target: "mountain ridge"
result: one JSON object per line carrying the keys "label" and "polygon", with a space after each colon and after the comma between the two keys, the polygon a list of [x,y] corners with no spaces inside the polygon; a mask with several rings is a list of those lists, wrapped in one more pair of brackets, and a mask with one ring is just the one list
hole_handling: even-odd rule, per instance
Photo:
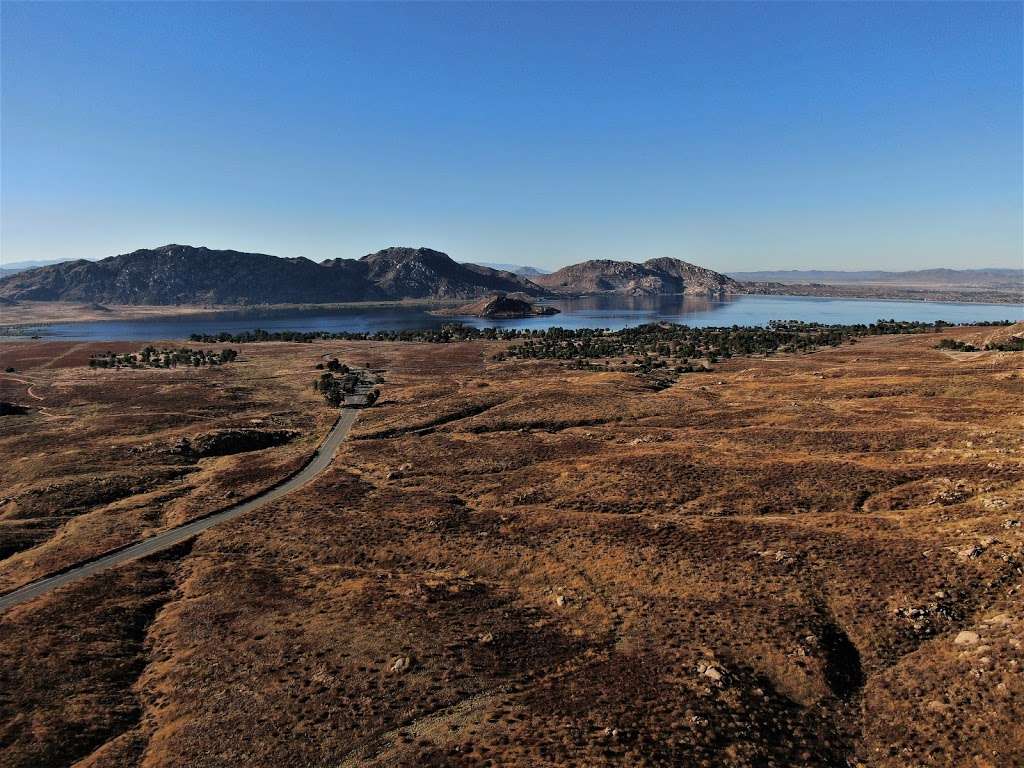
{"label": "mountain ridge", "polygon": [[718,297],[743,291],[739,283],[717,272],[672,258],[651,259],[641,264],[626,261],[596,260],[570,265],[552,274],[537,274],[532,278],[474,263],[458,263],[445,253],[428,248],[389,247],[356,259],[334,258],[318,263],[309,259],[172,244],[92,261],[81,259],[42,266],[0,278],[0,297],[13,301],[54,301],[128,305],[248,305],[351,302],[410,299],[469,300],[497,293],[537,296],[580,293],[623,293],[635,295],[682,294]]}
{"label": "mountain ridge", "polygon": [[0,296],[11,300],[76,301],[131,305],[324,303],[412,298],[471,299],[496,291],[523,292],[536,296],[546,291],[518,275],[475,265],[460,265],[444,253],[427,248],[392,247],[357,259],[333,259],[318,263],[303,257],[286,257],[172,244],[151,249],[142,249],[96,261],[78,260],[35,268],[0,279]]}

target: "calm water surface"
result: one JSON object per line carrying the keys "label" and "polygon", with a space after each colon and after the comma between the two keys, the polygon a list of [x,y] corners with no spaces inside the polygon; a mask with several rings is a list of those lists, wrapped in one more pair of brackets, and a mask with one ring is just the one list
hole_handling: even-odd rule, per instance
{"label": "calm water surface", "polygon": [[880,319],[963,322],[1003,320],[1024,321],[1024,305],[947,303],[767,296],[741,296],[719,302],[676,296],[643,297],[603,296],[550,301],[562,314],[514,320],[488,320],[471,317],[437,317],[418,307],[378,307],[355,309],[270,312],[249,311],[244,315],[195,316],[170,319],[60,323],[33,329],[42,336],[79,340],[138,340],[186,338],[191,333],[239,332],[259,328],[270,331],[368,332],[431,328],[456,321],[479,327],[507,327],[540,329],[549,327],[618,329],[656,321],[667,321],[696,326],[763,326],[773,319],[848,324],[873,322]]}

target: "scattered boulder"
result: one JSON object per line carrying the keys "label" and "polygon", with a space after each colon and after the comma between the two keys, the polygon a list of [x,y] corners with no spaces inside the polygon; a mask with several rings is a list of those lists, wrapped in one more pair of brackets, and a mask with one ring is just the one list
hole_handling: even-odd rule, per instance
{"label": "scattered boulder", "polygon": [[411,657],[407,656],[402,656],[393,660],[390,669],[391,672],[397,674],[402,674],[410,670],[413,665],[413,661]]}
{"label": "scattered boulder", "polygon": [[957,554],[958,559],[965,561],[971,559],[976,559],[984,553],[984,548],[979,544],[974,544],[959,551]]}
{"label": "scattered boulder", "polygon": [[21,415],[27,414],[29,410],[27,407],[4,401],[0,401],[0,416]]}
{"label": "scattered boulder", "polygon": [[979,636],[976,632],[964,630],[959,633],[954,640],[954,644],[959,645],[972,645],[978,642]]}
{"label": "scattered boulder", "polygon": [[712,682],[717,685],[723,684],[725,675],[723,671],[716,665],[712,663],[701,662],[697,666],[698,673]]}
{"label": "scattered boulder", "polygon": [[958,482],[952,487],[946,489],[938,493],[933,499],[931,503],[945,506],[957,504],[967,500],[972,494],[970,490],[962,483]]}

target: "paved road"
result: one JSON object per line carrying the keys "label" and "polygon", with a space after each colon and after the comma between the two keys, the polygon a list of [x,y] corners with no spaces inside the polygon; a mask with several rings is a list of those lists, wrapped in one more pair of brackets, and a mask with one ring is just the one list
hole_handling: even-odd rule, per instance
{"label": "paved road", "polygon": [[174,546],[190,539],[213,526],[269,504],[307,484],[330,465],[339,446],[347,436],[359,412],[354,409],[343,409],[337,422],[310,462],[293,477],[263,494],[210,516],[161,533],[99,559],[87,563],[59,575],[41,579],[0,597],[0,612],[29,601],[62,586],[80,581],[90,576],[121,564]]}

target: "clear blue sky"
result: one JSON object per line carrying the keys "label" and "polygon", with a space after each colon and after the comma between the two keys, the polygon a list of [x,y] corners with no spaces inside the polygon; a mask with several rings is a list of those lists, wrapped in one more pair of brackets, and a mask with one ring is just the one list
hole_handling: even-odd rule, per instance
{"label": "clear blue sky", "polygon": [[721,270],[768,268],[892,268],[1022,265],[1022,5],[1018,3],[594,4],[124,4],[2,3],[2,259],[98,258],[172,242],[313,258],[356,257],[392,244],[432,246],[460,260],[501,261],[552,267],[588,258],[680,257]]}

